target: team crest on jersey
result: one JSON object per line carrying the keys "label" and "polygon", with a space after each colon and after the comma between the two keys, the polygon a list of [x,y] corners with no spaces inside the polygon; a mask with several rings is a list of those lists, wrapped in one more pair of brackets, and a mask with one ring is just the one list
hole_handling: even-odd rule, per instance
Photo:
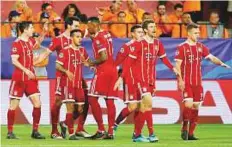
{"label": "team crest on jersey", "polygon": [[134,52],[135,48],[136,47],[131,47],[130,50],[132,52]]}
{"label": "team crest on jersey", "polygon": [[14,53],[17,52],[17,48],[14,47],[12,50]]}
{"label": "team crest on jersey", "polygon": [[187,92],[184,92],[184,97],[187,97],[188,96]]}
{"label": "team crest on jersey", "polygon": [[199,47],[198,50],[200,52],[202,52],[202,48]]}
{"label": "team crest on jersey", "polygon": [[153,48],[157,51],[158,50],[158,46],[157,45]]}
{"label": "team crest on jersey", "polygon": [[59,55],[60,58],[63,58],[64,56],[63,52],[62,54],[61,52]]}
{"label": "team crest on jersey", "polygon": [[124,48],[121,48],[120,51],[122,53],[124,53]]}

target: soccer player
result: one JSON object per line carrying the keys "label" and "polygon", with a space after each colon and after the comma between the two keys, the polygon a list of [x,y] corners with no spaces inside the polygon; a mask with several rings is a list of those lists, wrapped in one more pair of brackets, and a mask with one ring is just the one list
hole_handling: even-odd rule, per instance
{"label": "soccer player", "polygon": [[[88,63],[86,63],[90,65],[88,66],[95,66],[96,70],[95,75],[92,81],[90,90],[88,96],[89,94],[89,103],[92,109],[92,112],[95,119],[98,125],[98,130],[95,135],[94,135],[90,138],[95,139],[101,138],[108,139],[114,139],[113,133],[113,129],[115,118],[116,113],[114,101],[117,95],[117,91],[114,91],[114,85],[117,79],[117,70],[115,64],[114,66],[113,52],[113,48],[111,35],[107,32],[100,29],[100,22],[98,18],[96,17],[90,17],[87,24],[90,35],[91,36],[93,49],[95,60]],[[108,133],[105,133],[105,129],[103,124],[102,113],[101,108],[98,102],[98,97],[104,97],[104,98],[106,102],[108,117]]]}
{"label": "soccer player", "polygon": [[38,82],[36,79],[33,67],[33,55],[32,51],[34,47],[36,44],[36,42],[32,37],[34,30],[32,23],[33,22],[22,21],[24,22],[22,22],[18,24],[18,28],[21,34],[16,40],[13,44],[11,52],[11,56],[12,62],[15,67],[15,69],[12,76],[11,84],[9,92],[10,101],[10,105],[8,110],[7,117],[8,130],[7,139],[18,139],[14,133],[13,132],[13,127],[15,116],[15,111],[16,109],[19,105],[20,100],[22,97],[24,93],[25,93],[28,98],[29,96],[31,103],[32,101],[33,109],[32,115],[33,117],[33,130],[31,136],[32,138],[37,139],[45,139],[45,137],[38,132],[38,129],[40,120],[41,112],[41,108],[40,93],[38,87]]}
{"label": "soccer player", "polygon": [[[60,51],[71,44],[70,33],[72,30],[77,29],[79,28],[80,24],[80,20],[76,17],[69,17],[69,18],[65,20],[65,32],[63,33],[59,36],[53,39],[47,50],[41,55],[39,59],[35,61],[35,65],[41,62],[45,59],[54,51],[56,51],[58,56],[59,56]],[[61,135],[58,131],[57,126],[59,118],[60,110],[62,103],[61,101],[64,96],[64,88],[65,80],[63,80],[63,74],[59,71],[57,71],[56,74],[56,83],[55,102],[53,106],[52,107],[51,113],[52,123],[52,127],[51,138],[54,139],[62,139]],[[82,132],[80,133],[84,135],[89,134],[85,132],[83,127],[86,117],[88,110],[88,104],[86,104],[84,110],[85,108],[85,115],[81,116],[80,119],[77,132],[75,133]],[[89,91],[85,90],[85,94],[86,93]],[[62,136],[65,138],[65,135]],[[84,80],[83,83],[84,85]]]}
{"label": "soccer player", "polygon": [[[136,72],[135,73],[137,78],[134,78],[141,82],[140,83],[138,82],[139,86],[142,83],[144,86],[142,89],[146,95],[147,94],[149,95],[146,97],[147,101],[143,102],[143,98],[141,102],[144,103],[147,107],[144,111],[144,117],[147,123],[149,134],[148,140],[151,142],[155,142],[159,139],[155,136],[153,128],[152,111],[152,98],[151,100],[149,94],[150,92],[153,96],[154,95],[156,90],[155,87],[155,82],[156,76],[155,69],[156,61],[158,57],[162,60],[163,63],[177,74],[176,70],[172,65],[166,56],[166,55],[162,42],[155,38],[156,32],[156,26],[153,20],[146,20],[142,25],[142,27],[145,33],[144,39],[141,42],[141,46],[140,44],[141,49],[137,48],[135,50],[131,50],[131,53],[137,52],[139,52],[134,54],[139,54],[137,56],[137,57],[130,54],[130,57],[135,58],[137,61],[134,62],[141,62],[138,65],[137,70],[135,67]],[[146,142],[143,137],[139,137],[134,139],[135,142]],[[138,87],[139,91],[141,91],[141,87],[140,86]],[[137,126],[138,121],[135,121],[135,125]],[[141,125],[143,124],[138,124]]]}
{"label": "soccer player", "polygon": [[198,118],[198,111],[201,104],[203,100],[203,91],[201,73],[201,62],[203,58],[208,59],[213,63],[227,68],[231,67],[221,61],[221,60],[209,53],[209,49],[204,45],[198,41],[199,33],[200,33],[199,28],[196,24],[189,24],[187,27],[188,36],[186,41],[180,44],[177,48],[175,60],[176,60],[176,67],[180,74],[178,78],[178,84],[179,88],[183,93],[183,102],[184,106],[183,113],[183,123],[181,133],[181,138],[184,140],[197,140],[198,138],[194,136],[194,131],[197,124]]}
{"label": "soccer player", "polygon": [[[61,101],[66,104],[67,111],[66,115],[66,119],[63,123],[68,126],[69,138],[69,140],[78,140],[78,139],[74,132],[74,122],[73,115],[74,107],[74,103],[76,103],[78,109],[79,115],[83,112],[83,108],[85,100],[84,90],[82,86],[82,60],[83,60],[87,61],[89,58],[86,51],[84,47],[81,46],[82,34],[81,30],[75,29],[76,30],[72,30],[70,34],[72,43],[68,46],[61,50],[61,51],[56,62],[56,69],[61,72],[65,74],[64,97],[65,98]],[[61,130],[63,130],[62,127]]]}

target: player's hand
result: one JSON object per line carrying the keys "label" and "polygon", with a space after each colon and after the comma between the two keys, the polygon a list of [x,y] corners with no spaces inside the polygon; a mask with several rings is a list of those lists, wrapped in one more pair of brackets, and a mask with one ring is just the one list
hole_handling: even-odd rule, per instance
{"label": "player's hand", "polygon": [[221,66],[229,69],[230,68],[232,68],[230,66],[224,63],[222,63]]}
{"label": "player's hand", "polygon": [[179,80],[178,83],[178,88],[182,91],[184,91],[185,87],[184,82],[183,80]]}
{"label": "player's hand", "polygon": [[123,81],[122,77],[119,77],[114,86],[114,91],[116,91],[123,82]]}
{"label": "player's hand", "polygon": [[71,72],[67,70],[66,72],[65,72],[68,77],[69,80],[72,81],[74,80],[74,76],[72,72],[71,74]]}
{"label": "player's hand", "polygon": [[35,79],[36,79],[36,78],[35,74],[31,71],[27,69],[25,71],[26,75],[30,78],[28,79],[33,79],[31,80]]}
{"label": "player's hand", "polygon": [[156,92],[156,89],[153,89],[152,96],[154,96]]}
{"label": "player's hand", "polygon": [[180,74],[174,66],[173,71],[177,76],[180,75]]}

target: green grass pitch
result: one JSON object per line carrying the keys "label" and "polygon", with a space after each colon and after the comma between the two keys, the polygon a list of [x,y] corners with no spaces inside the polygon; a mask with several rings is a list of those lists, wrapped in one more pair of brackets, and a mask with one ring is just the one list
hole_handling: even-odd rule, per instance
{"label": "green grass pitch", "polygon": [[[40,126],[40,132],[46,136],[46,140],[34,140],[30,138],[31,130],[31,125],[15,125],[14,130],[15,134],[21,139],[17,140],[6,140],[7,127],[4,125],[1,126],[1,146],[4,147],[232,147],[232,125],[212,124],[203,124],[198,125],[195,135],[200,138],[200,140],[194,141],[184,141],[180,139],[180,124],[175,124],[173,125],[154,125],[155,131],[160,140],[156,143],[133,143],[131,137],[132,137],[133,125],[123,125],[119,126],[118,131],[117,129],[115,140],[86,140],[86,139],[74,141],[64,140],[54,140],[50,139],[50,132],[51,126]],[[93,133],[97,130],[95,125],[87,125],[86,129],[89,133]],[[147,137],[147,129],[145,125],[143,134]]]}

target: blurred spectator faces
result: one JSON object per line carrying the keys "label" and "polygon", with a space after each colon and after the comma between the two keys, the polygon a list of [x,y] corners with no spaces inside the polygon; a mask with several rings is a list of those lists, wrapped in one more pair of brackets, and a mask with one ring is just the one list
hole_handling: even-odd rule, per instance
{"label": "blurred spectator faces", "polygon": [[118,14],[118,22],[121,22],[119,23],[124,22],[126,21],[126,13],[124,11],[120,11]]}
{"label": "blurred spectator faces", "polygon": [[143,22],[147,20],[153,20],[151,13],[147,12],[145,12],[142,17],[142,20]]}
{"label": "blurred spectator faces", "polygon": [[218,12],[211,12],[210,14],[210,18],[209,19],[210,23],[214,24],[218,24],[219,22],[219,16]]}
{"label": "blurred spectator faces", "polygon": [[192,23],[191,15],[188,13],[184,13],[182,16],[182,23],[187,24],[185,25]]}
{"label": "blurred spectator faces", "polygon": [[10,12],[8,16],[9,23],[10,22],[16,22],[16,23],[20,22],[20,13],[19,13],[15,10],[14,10]]}
{"label": "blurred spectator faces", "polygon": [[127,3],[128,10],[131,12],[135,12],[137,9],[137,5],[135,1],[133,0],[128,0]]}
{"label": "blurred spectator faces", "polygon": [[115,0],[113,1],[111,6],[113,10],[117,12],[118,10],[119,12],[122,6],[122,0]]}
{"label": "blurred spectator faces", "polygon": [[183,6],[180,4],[176,4],[174,7],[176,15],[179,17],[182,16],[183,12]]}
{"label": "blurred spectator faces", "polygon": [[45,12],[50,16],[53,10],[52,5],[49,3],[46,3],[42,4],[42,11]]}
{"label": "blurred spectator faces", "polygon": [[166,13],[166,9],[165,5],[161,4],[160,3],[157,7],[157,13],[160,15],[164,15]]}

